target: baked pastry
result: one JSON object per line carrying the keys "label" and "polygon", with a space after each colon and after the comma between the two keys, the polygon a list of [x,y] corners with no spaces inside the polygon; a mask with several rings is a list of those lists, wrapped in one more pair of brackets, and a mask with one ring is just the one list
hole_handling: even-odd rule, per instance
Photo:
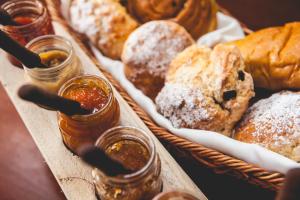
{"label": "baked pastry", "polygon": [[127,0],[127,8],[130,14],[136,18],[139,22],[144,23],[149,21],[156,20],[169,19],[182,25],[194,38],[194,39],[198,39],[202,35],[216,28],[217,21],[216,17],[217,7],[215,0],[150,0]]}
{"label": "baked pastry", "polygon": [[230,44],[235,44],[240,50],[244,58],[246,66],[246,70],[253,76],[255,86],[273,90],[290,89],[300,89],[300,22],[287,23],[285,26],[268,28],[253,33],[241,40],[229,43]]}
{"label": "baked pastry", "polygon": [[187,128],[208,130],[219,132],[228,136],[230,135],[234,126],[240,119],[248,106],[249,99],[254,96],[253,87],[253,81],[251,75],[244,71],[244,62],[237,47],[220,44],[213,49],[203,47],[198,47],[194,45],[188,48],[178,55],[172,62],[167,73],[165,85],[155,100],[159,112],[171,121],[174,127],[179,128]]}
{"label": "baked pastry", "polygon": [[100,49],[103,54],[111,58],[116,59],[120,59],[121,54],[124,43],[131,32],[138,27],[138,23],[127,13],[125,8],[116,0],[73,0],[70,7],[70,20],[72,25],[77,31],[86,35],[96,47]]}
{"label": "baked pastry", "polygon": [[299,162],[300,160],[300,92],[282,91],[282,92],[273,94],[271,97],[259,101],[249,108],[243,119],[236,128],[236,132],[234,138],[240,141],[257,144]]}
{"label": "baked pastry", "polygon": [[152,21],[144,24],[134,31],[128,38],[124,46],[122,56],[122,60],[125,66],[125,74],[128,80],[130,80],[138,89],[142,90],[144,94],[154,99],[163,86],[164,85],[165,75],[167,69],[170,63],[175,56],[186,48],[194,43],[193,39],[184,28],[174,22],[161,20],[163,21]]}

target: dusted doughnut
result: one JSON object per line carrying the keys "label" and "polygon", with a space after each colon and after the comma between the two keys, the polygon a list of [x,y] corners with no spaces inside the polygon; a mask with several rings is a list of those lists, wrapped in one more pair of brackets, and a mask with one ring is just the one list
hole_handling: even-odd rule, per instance
{"label": "dusted doughnut", "polygon": [[174,22],[168,21],[151,21],[141,26],[130,35],[124,46],[122,56],[122,60],[125,66],[125,74],[128,80],[130,80],[138,89],[142,90],[144,94],[154,99],[163,86],[165,78],[165,74],[172,59],[180,52],[194,43],[194,41],[184,28]]}
{"label": "dusted doughnut", "polygon": [[298,162],[300,161],[300,92],[282,91],[282,92],[273,94],[271,97],[259,101],[249,108],[242,121],[238,125],[234,136],[237,140],[249,143],[258,144],[268,149],[278,153]]}

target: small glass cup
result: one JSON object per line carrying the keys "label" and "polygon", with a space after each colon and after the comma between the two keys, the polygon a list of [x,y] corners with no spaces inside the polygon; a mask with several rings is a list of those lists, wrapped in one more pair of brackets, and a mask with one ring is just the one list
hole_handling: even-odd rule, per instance
{"label": "small glass cup", "polygon": [[94,143],[104,131],[117,125],[119,121],[120,117],[120,109],[119,104],[113,93],[111,85],[104,79],[97,76],[87,75],[76,77],[70,80],[63,85],[59,91],[59,95],[64,97],[67,93],[73,89],[84,86],[88,87],[90,83],[96,85],[104,91],[108,98],[107,103],[98,111],[94,113],[85,115],[78,115],[68,116],[58,111],[58,123],[62,136],[65,145],[75,154],[80,146],[86,143]]}
{"label": "small glass cup", "polygon": [[162,193],[161,193],[156,196],[156,197],[152,199],[154,200],[199,200],[199,199],[188,193],[181,191],[170,191]]}
{"label": "small glass cup", "polygon": [[[111,146],[123,140],[128,140],[136,142],[142,145],[146,148],[149,153],[149,159],[145,165],[140,169],[133,173],[125,175],[120,175],[116,177],[110,177],[106,175],[96,168],[92,172],[93,177],[97,196],[102,200],[108,200],[112,199],[121,200],[143,200],[141,199],[150,200],[157,194],[161,191],[162,187],[162,180],[160,176],[161,170],[161,162],[159,156],[156,151],[156,148],[152,139],[143,131],[139,129],[132,127],[120,126],[111,129],[105,132],[97,141],[95,145],[103,149],[110,155],[108,151]],[[122,159],[128,162],[132,162],[133,157],[128,160],[126,157]]]}
{"label": "small glass cup", "polygon": [[[17,22],[21,24],[17,26],[4,26],[0,25],[0,29],[7,33],[11,37],[17,41],[24,46],[30,41],[35,38],[43,35],[54,34],[54,30],[51,21],[50,17],[47,10],[41,2],[37,0],[13,0],[5,3],[0,7],[8,12],[13,18]],[[19,67],[22,67],[22,64],[14,57],[8,54],[8,58],[11,63]]]}
{"label": "small glass cup", "polygon": [[26,48],[38,54],[45,53],[53,51],[59,51],[64,53],[67,55],[65,60],[57,66],[46,68],[28,68],[23,65],[25,72],[25,77],[27,81],[42,88],[52,92],[57,93],[61,86],[67,81],[83,73],[82,65],[73,48],[71,43],[66,39],[60,36],[52,35],[47,35],[45,36],[41,36],[36,38],[27,44]]}

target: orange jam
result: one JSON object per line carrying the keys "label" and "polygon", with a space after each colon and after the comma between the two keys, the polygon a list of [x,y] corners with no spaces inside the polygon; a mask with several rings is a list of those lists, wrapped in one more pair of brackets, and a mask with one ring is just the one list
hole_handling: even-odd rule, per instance
{"label": "orange jam", "polygon": [[65,95],[65,97],[76,101],[80,102],[81,106],[86,109],[88,110],[92,110],[92,113],[98,112],[100,110],[108,103],[108,97],[102,89],[98,87],[90,87],[85,86],[81,87],[75,88],[72,90],[68,91]]}
{"label": "orange jam", "polygon": [[72,152],[76,153],[78,148],[85,143],[94,143],[101,134],[108,129],[113,127],[119,122],[120,114],[120,110],[118,102],[114,96],[110,84],[105,80],[96,76],[78,76],[66,82],[59,91],[59,95],[79,102],[86,109],[92,110],[91,114],[85,115],[80,115],[68,116],[62,113],[58,112],[58,121],[63,140],[65,144]]}
{"label": "orange jam", "polygon": [[20,25],[26,25],[31,23],[38,17],[24,16],[17,16],[13,18],[15,22],[16,22]]}

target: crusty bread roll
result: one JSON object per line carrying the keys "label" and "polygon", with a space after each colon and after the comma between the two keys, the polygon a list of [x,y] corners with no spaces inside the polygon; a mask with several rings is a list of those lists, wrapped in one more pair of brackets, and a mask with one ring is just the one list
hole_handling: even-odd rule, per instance
{"label": "crusty bread roll", "polygon": [[217,6],[214,0],[150,0],[127,0],[127,8],[130,14],[136,18],[139,22],[143,23],[154,20],[162,20],[169,19],[174,21],[185,27],[188,32],[195,38],[193,39],[198,39],[202,35],[206,33],[215,29],[217,22],[216,18]]}
{"label": "crusty bread roll", "polygon": [[170,63],[175,56],[189,46],[194,44],[194,40],[186,30],[175,22],[161,20],[159,21],[152,21],[144,24],[134,31],[128,38],[124,46],[122,56],[122,60],[125,66],[125,74],[128,80],[130,80],[138,89],[142,90],[144,94],[148,96],[153,100],[164,85],[165,75]]}
{"label": "crusty bread roll", "polygon": [[246,70],[251,73],[256,87],[260,87],[273,90],[290,89],[300,89],[300,22],[287,23],[285,26],[268,28],[253,33],[241,40],[229,43],[230,44],[235,44],[240,50],[244,58],[246,66]]}
{"label": "crusty bread roll", "polygon": [[228,136],[231,134],[234,124],[242,117],[248,106],[249,99],[254,96],[253,87],[253,81],[251,75],[244,71],[244,62],[238,49],[233,46],[228,46],[219,44],[212,51],[210,48],[193,46],[189,47],[177,56],[171,63],[166,76],[166,84],[156,98],[156,103],[158,111],[172,122],[173,126],[179,128],[181,127],[188,128],[209,130],[222,133]]}
{"label": "crusty bread roll", "polygon": [[273,94],[271,97],[259,101],[249,108],[243,119],[236,128],[236,132],[234,138],[240,141],[257,144],[299,162],[300,160],[300,92],[281,91],[283,92]]}
{"label": "crusty bread roll", "polygon": [[73,0],[70,7],[70,18],[72,26],[79,32],[87,35],[94,45],[100,49],[103,54],[111,58],[116,59],[120,59],[120,58],[124,43],[129,35],[134,29],[138,27],[138,23],[127,13],[125,8],[116,0]]}

